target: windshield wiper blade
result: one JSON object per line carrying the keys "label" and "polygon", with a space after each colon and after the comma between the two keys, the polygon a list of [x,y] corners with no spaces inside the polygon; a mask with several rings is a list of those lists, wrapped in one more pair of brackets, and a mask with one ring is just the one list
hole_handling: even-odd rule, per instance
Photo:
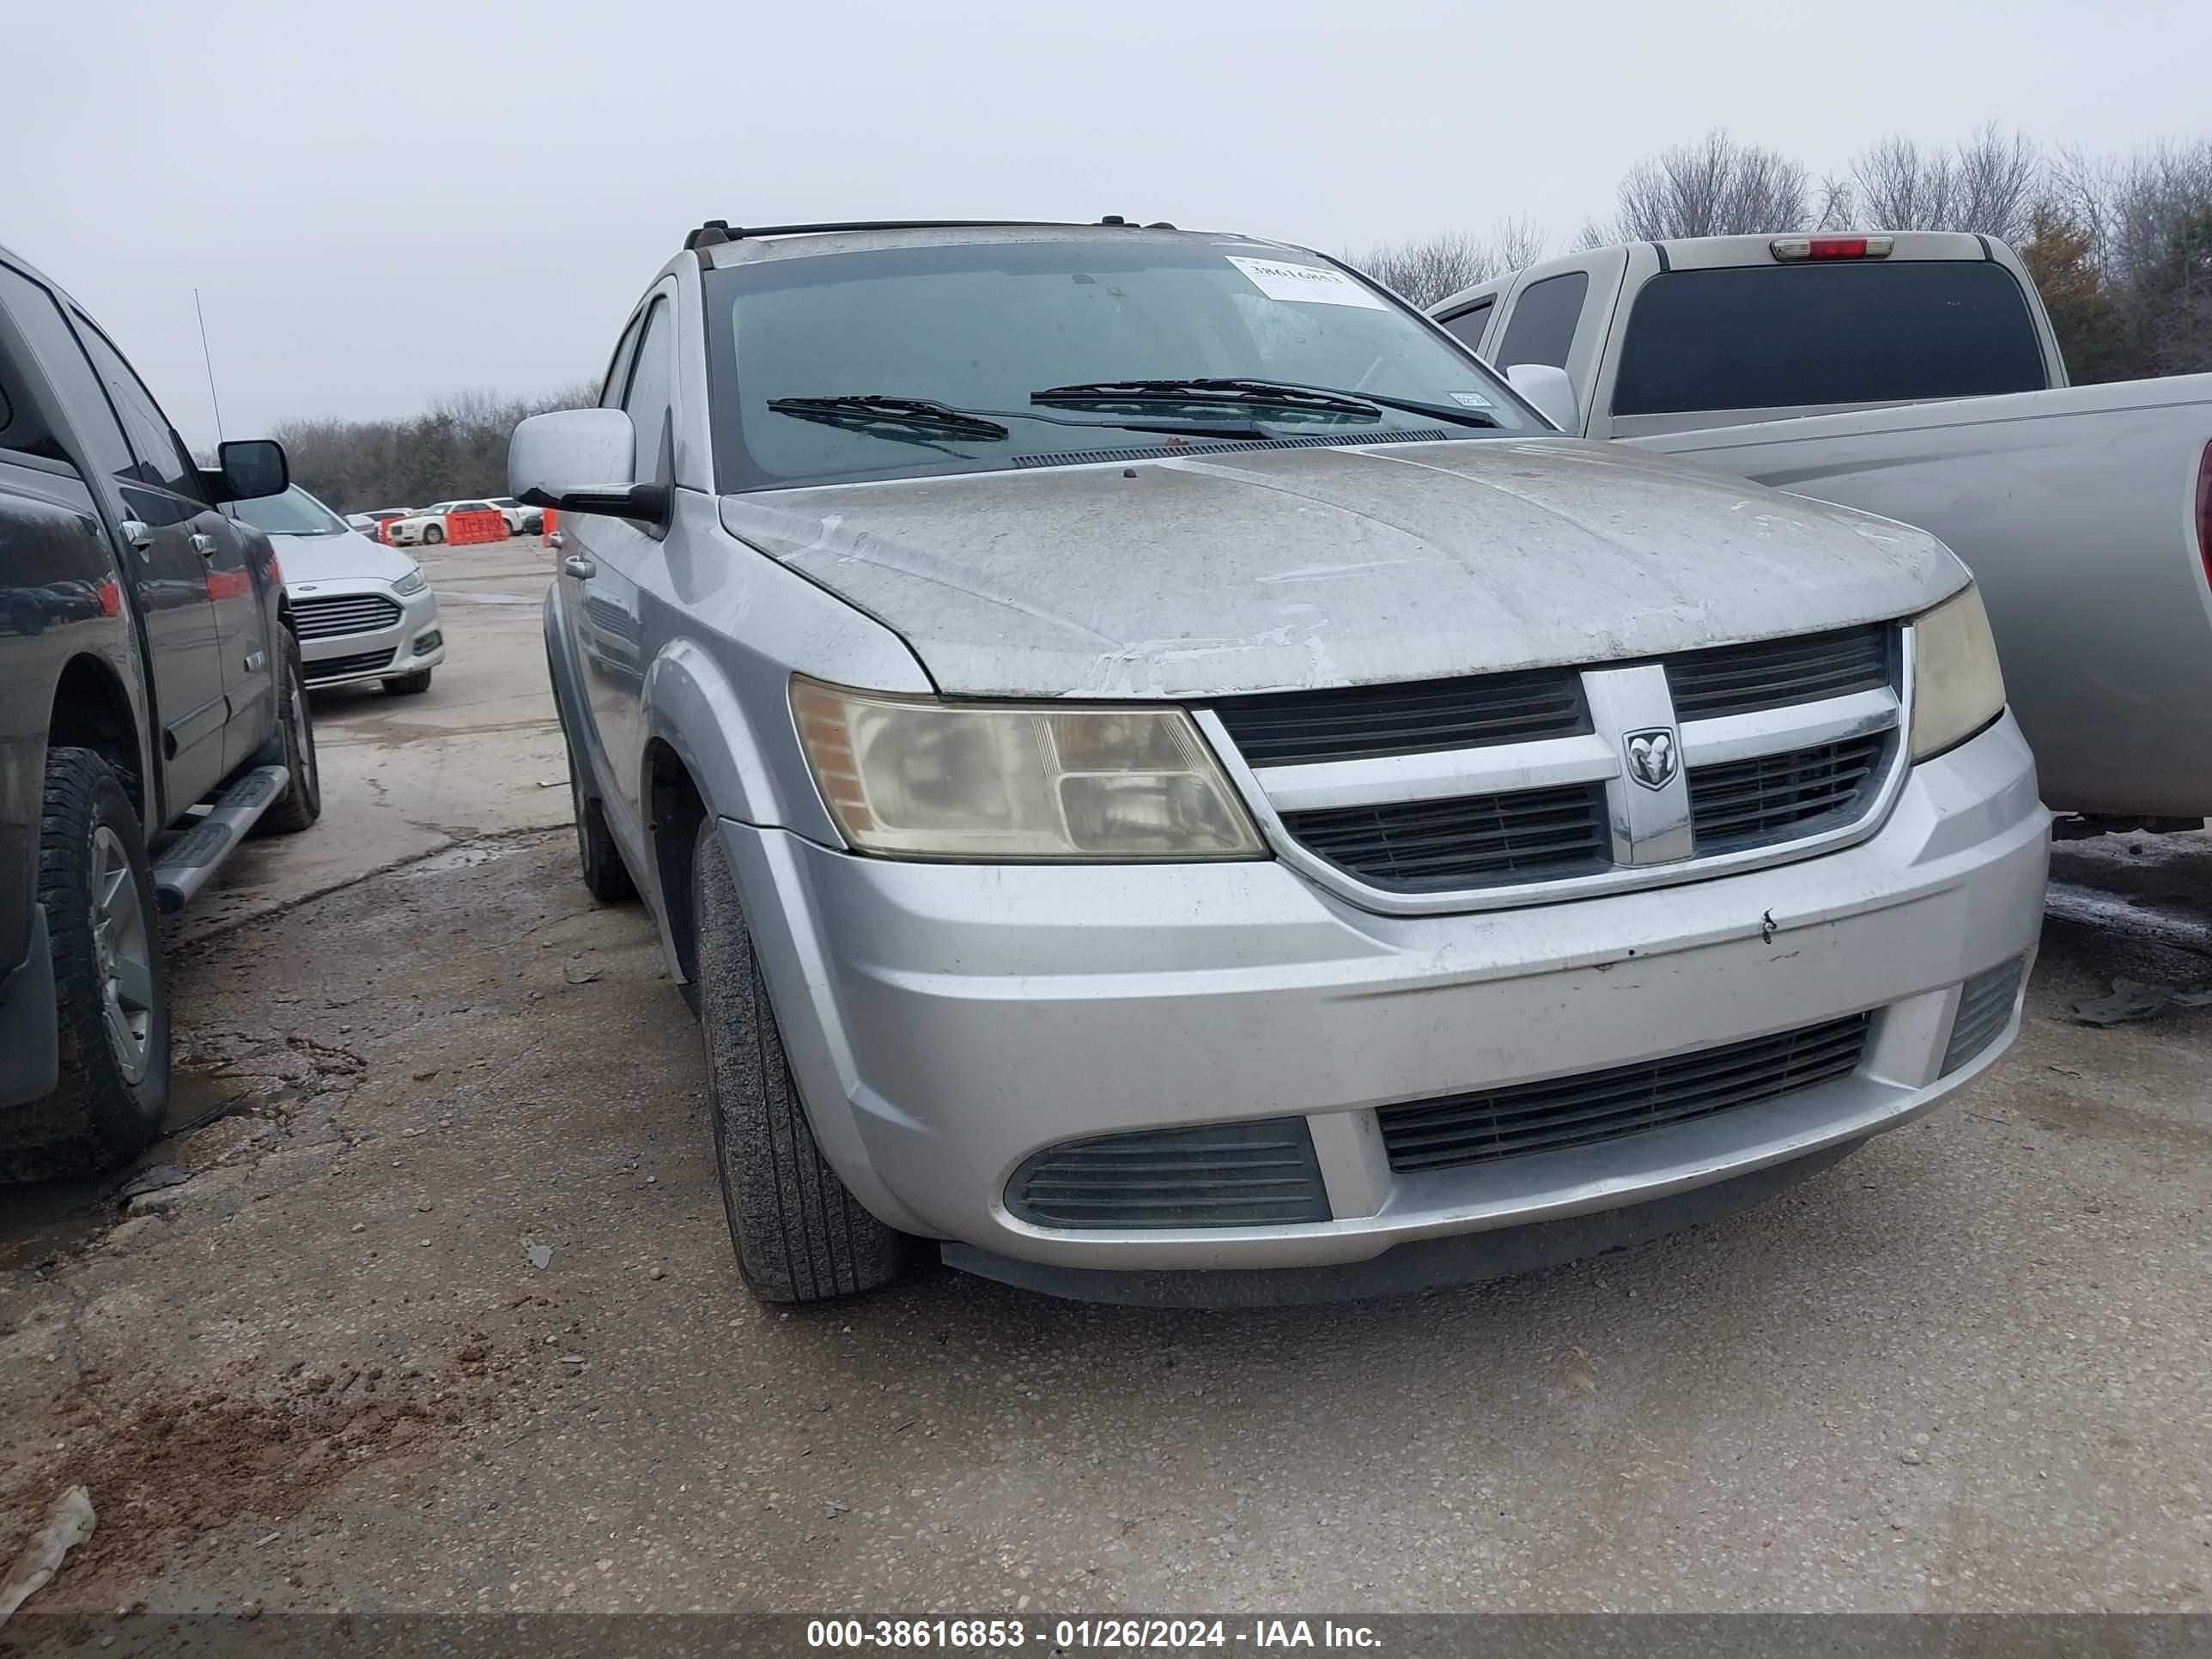
{"label": "windshield wiper blade", "polygon": [[916,435],[995,441],[1008,438],[1011,429],[1000,422],[928,399],[873,395],[783,398],[769,399],[766,407],[774,412],[831,424],[887,428],[880,435],[890,437]]}
{"label": "windshield wiper blade", "polygon": [[1259,380],[1223,378],[1194,378],[1079,383],[1051,387],[1032,393],[1030,402],[1045,405],[1109,404],[1215,404],[1379,417],[1380,411],[1372,402],[1346,393]]}
{"label": "windshield wiper blade", "polygon": [[1373,392],[1352,392],[1329,387],[1246,377],[1097,382],[1054,387],[1031,395],[1033,403],[1077,404],[1104,402],[1218,403],[1289,409],[1316,412],[1380,416],[1377,405],[1462,425],[1498,429],[1501,424],[1494,416],[1480,410]]}
{"label": "windshield wiper blade", "polygon": [[769,399],[765,406],[771,411],[836,425],[878,428],[871,434],[888,439],[917,441],[930,438],[1006,439],[1011,433],[1001,419],[1025,420],[1075,428],[1105,428],[1169,435],[1264,441],[1276,436],[1249,422],[1191,422],[1066,419],[1028,410],[969,410],[930,399],[871,394],[866,395],[781,398]]}

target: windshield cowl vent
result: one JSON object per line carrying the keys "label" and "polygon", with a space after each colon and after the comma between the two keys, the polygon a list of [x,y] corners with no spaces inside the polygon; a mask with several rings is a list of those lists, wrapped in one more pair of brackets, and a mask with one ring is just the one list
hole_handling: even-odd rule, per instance
{"label": "windshield cowl vent", "polygon": [[1110,449],[1069,451],[1011,457],[1011,465],[1018,469],[1083,464],[1108,464],[1245,451],[1328,447],[1334,447],[1468,439],[1469,434],[1429,427],[1354,438],[1343,434],[1311,434],[1261,441],[1210,440]]}

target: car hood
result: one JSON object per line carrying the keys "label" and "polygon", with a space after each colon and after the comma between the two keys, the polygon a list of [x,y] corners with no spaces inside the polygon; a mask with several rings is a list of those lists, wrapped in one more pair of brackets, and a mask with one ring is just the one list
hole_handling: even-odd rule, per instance
{"label": "car hood", "polygon": [[269,538],[276,552],[287,586],[320,581],[361,580],[396,581],[415,568],[416,561],[403,551],[370,539],[356,531],[341,535],[312,536],[273,535]]}
{"label": "car hood", "polygon": [[1636,658],[1903,616],[1941,600],[1967,580],[1964,567],[1926,532],[1600,442],[1502,440],[1264,450],[725,496],[720,507],[726,529],[878,618],[905,638],[940,690],[951,695],[1189,698]]}

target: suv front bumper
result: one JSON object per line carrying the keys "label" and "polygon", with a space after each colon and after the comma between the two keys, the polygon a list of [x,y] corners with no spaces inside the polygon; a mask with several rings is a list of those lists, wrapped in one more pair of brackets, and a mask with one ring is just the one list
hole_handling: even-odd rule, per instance
{"label": "suv front bumper", "polygon": [[[2009,717],[1958,749],[1915,768],[1880,832],[1847,850],[1734,876],[1540,907],[1442,916],[1384,916],[1350,907],[1277,862],[1059,866],[936,865],[854,857],[787,833],[723,822],[787,1050],[825,1155],[864,1204],[892,1225],[998,1258],[1066,1270],[1311,1268],[1367,1261],[1400,1245],[1643,1205],[1771,1169],[1910,1121],[1984,1067],[2012,1039],[2019,1011],[1972,1060],[1939,1076],[1963,981],[2035,951],[2042,909],[2049,830],[2027,745]],[[1871,1023],[1856,1070],[1795,1093],[1612,1140],[1446,1170],[1394,1173],[1383,1154],[1376,1108],[1680,1055],[1863,1012]],[[1034,1152],[1079,1137],[1291,1115],[1308,1120],[1333,1218],[1261,1227],[1073,1229],[1033,1225],[1007,1210],[1008,1177]]]}

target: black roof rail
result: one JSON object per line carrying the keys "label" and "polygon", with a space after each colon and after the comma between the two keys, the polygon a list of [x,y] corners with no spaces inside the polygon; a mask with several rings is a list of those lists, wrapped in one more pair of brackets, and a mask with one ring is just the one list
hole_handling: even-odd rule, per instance
{"label": "black roof rail", "polygon": [[[914,229],[1060,228],[1079,228],[1077,222],[967,219],[888,220],[784,224],[738,227],[719,219],[710,220],[686,234],[683,246],[688,251],[708,247],[753,236]],[[1138,227],[1118,215],[1109,215],[1096,222],[1100,225],[1171,230],[1176,228],[1164,221]]]}

